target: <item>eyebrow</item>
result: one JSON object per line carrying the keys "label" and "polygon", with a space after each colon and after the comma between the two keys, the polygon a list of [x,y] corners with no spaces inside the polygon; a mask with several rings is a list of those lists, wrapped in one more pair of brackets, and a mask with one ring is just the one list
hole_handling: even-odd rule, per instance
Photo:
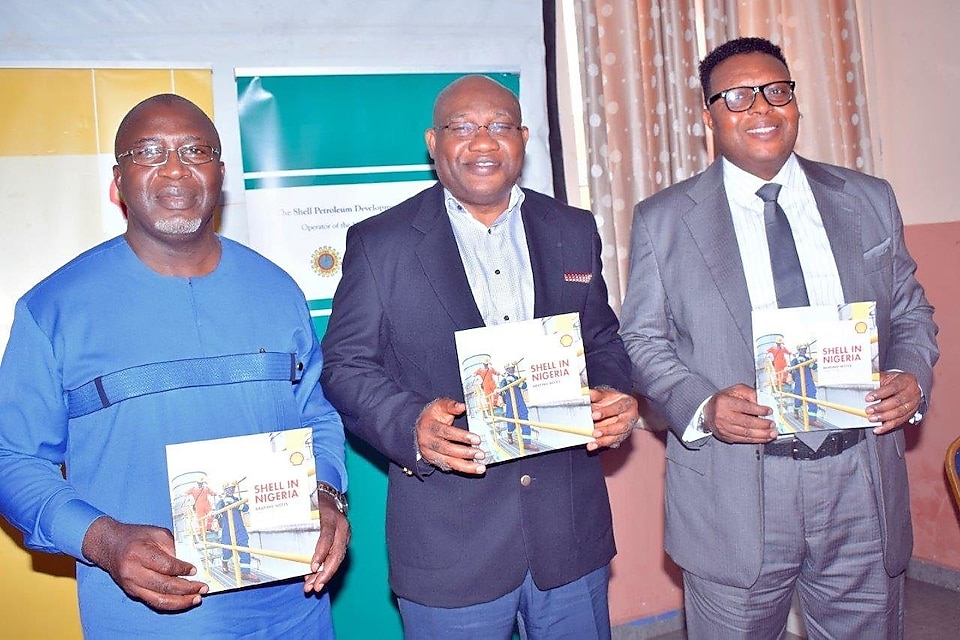
{"label": "eyebrow", "polygon": [[[462,112],[453,115],[448,118],[448,121],[450,121],[472,117],[477,114],[470,112]],[[508,117],[515,120],[515,116],[510,111],[504,110],[500,110],[492,113],[494,118],[504,117]]]}
{"label": "eyebrow", "polygon": [[[134,147],[149,144],[161,144],[160,138],[156,137],[142,137],[132,143]],[[188,135],[183,138],[184,142],[180,144],[202,141],[202,137],[194,135]]]}

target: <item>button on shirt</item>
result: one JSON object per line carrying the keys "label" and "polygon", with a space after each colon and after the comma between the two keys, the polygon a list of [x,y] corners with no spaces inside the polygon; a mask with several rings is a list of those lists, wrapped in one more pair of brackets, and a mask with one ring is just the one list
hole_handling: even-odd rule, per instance
{"label": "button on shirt", "polygon": [[534,292],[533,275],[521,211],[524,195],[520,187],[513,185],[507,209],[488,227],[472,216],[448,190],[444,189],[444,201],[472,293],[485,324],[489,326],[533,318]]}

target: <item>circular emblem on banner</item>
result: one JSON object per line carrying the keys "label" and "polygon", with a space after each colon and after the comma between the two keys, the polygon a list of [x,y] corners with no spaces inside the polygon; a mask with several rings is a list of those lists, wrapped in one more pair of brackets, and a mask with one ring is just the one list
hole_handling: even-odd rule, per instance
{"label": "circular emblem on banner", "polygon": [[313,271],[321,276],[331,276],[339,273],[341,259],[339,254],[333,247],[325,246],[317,249],[312,255],[311,259]]}

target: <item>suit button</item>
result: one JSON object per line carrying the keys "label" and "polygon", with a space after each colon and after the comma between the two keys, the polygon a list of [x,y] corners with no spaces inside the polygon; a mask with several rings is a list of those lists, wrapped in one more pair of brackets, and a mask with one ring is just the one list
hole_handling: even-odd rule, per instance
{"label": "suit button", "polygon": [[530,485],[532,481],[532,479],[529,475],[525,474],[521,476],[520,481],[521,485],[526,487]]}

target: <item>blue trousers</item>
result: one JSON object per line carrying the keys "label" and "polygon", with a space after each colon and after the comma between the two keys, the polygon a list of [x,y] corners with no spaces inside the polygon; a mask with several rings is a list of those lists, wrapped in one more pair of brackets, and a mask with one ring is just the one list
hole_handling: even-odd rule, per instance
{"label": "blue trousers", "polygon": [[529,572],[518,588],[492,601],[459,608],[428,607],[402,598],[398,600],[406,640],[474,640],[478,638],[510,640],[516,628],[524,640],[609,640],[611,636],[607,595],[609,576],[609,566],[604,566],[566,585],[544,591],[537,588]]}

